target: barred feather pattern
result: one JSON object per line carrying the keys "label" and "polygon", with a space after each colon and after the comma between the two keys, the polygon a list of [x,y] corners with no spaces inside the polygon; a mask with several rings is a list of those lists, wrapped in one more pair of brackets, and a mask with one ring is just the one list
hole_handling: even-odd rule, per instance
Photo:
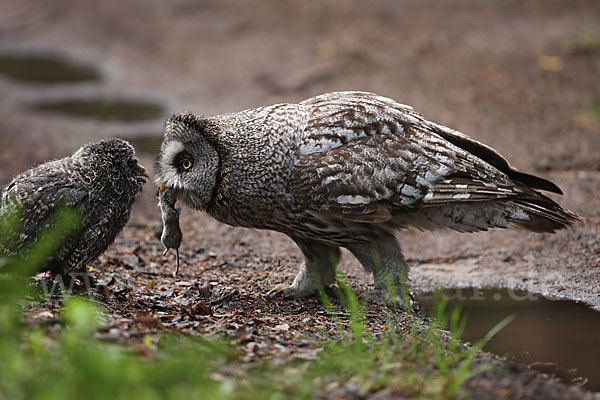
{"label": "barred feather pattern", "polygon": [[[366,267],[372,263],[365,258],[363,244],[369,243],[392,257],[401,258],[399,247],[392,239],[397,228],[441,229],[446,227],[463,233],[512,226],[536,232],[553,232],[579,222],[580,218],[541,193],[542,190],[563,194],[559,188],[548,180],[517,171],[495,150],[461,133],[428,120],[407,105],[368,92],[334,92],[311,98],[296,104],[279,104],[216,116],[197,116],[187,113],[173,116],[165,124],[163,143],[156,164],[157,182],[179,190],[182,199],[193,207],[207,212],[218,220],[233,225],[276,230],[287,234],[299,244],[306,257],[305,265],[293,284],[297,294],[315,286],[307,283],[318,268],[324,269],[306,249],[318,246],[331,250],[339,246],[348,247]],[[177,164],[182,156],[194,160],[194,167],[184,172]],[[402,262],[396,267],[407,269]]]}
{"label": "barred feather pattern", "polygon": [[[382,97],[364,93],[332,93],[301,102],[311,107],[311,117],[305,129],[294,172],[292,189],[294,197],[308,204],[313,219],[317,215],[375,225],[383,224],[387,232],[392,226],[403,227],[415,226],[422,229],[448,228],[463,232],[471,232],[496,227],[504,228],[510,225],[537,232],[553,232],[578,222],[579,218],[536,190],[541,185],[543,189],[560,192],[555,185],[540,178],[518,172],[496,151],[458,132],[428,121],[408,107]],[[522,176],[523,181],[511,180],[510,175]],[[491,161],[481,158],[482,154],[487,156]],[[527,185],[528,181],[533,181],[533,187]],[[464,142],[467,149],[458,146]],[[366,236],[373,237],[373,231]]]}

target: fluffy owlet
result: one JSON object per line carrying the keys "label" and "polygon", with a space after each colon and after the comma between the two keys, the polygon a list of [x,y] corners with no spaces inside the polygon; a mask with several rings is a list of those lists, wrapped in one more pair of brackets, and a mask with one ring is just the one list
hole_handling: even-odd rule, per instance
{"label": "fluffy owlet", "polygon": [[43,265],[42,270],[49,270],[54,274],[61,274],[65,279],[69,279],[69,273],[85,273],[85,265],[96,259],[115,239],[128,220],[131,208],[136,197],[149,177],[148,172],[135,158],[133,147],[124,140],[112,138],[85,145],[71,156],[41,164],[19,175],[4,189],[0,202],[0,218],[4,218],[16,211],[20,222],[15,229],[9,229],[0,242],[0,254],[11,255],[18,253],[20,249],[36,240],[40,232],[53,225],[57,208],[63,206],[71,207],[78,211],[80,222],[76,232],[63,239],[61,246]]}
{"label": "fluffy owlet", "polygon": [[553,232],[576,223],[579,218],[539,192],[562,193],[555,184],[544,179],[517,171],[495,150],[461,133],[427,120],[410,107],[371,93],[359,92],[326,93],[295,104],[279,104],[216,116],[175,115],[166,121],[162,146],[156,164],[157,182],[178,191],[178,198],[192,208],[204,211],[221,222],[236,226],[274,230],[285,233],[300,247],[305,259],[293,283],[282,290],[288,296],[306,296],[320,288],[332,285],[335,279],[335,261],[340,256],[339,247],[346,247],[374,277],[375,293],[379,300],[390,301],[390,282],[397,291],[407,275],[407,267],[394,233],[399,228],[439,229],[448,228],[462,232],[483,231],[493,227],[505,228],[511,226],[535,232]]}

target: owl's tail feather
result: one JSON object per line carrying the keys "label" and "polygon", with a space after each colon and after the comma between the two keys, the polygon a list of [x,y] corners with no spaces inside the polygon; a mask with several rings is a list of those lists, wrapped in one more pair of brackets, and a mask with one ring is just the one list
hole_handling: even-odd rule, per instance
{"label": "owl's tail feather", "polygon": [[508,223],[521,229],[539,233],[553,233],[558,230],[582,223],[583,219],[574,213],[561,207],[561,206],[549,198],[539,193],[535,192],[537,196],[513,200],[511,201],[527,214],[528,219],[510,219]]}
{"label": "owl's tail feather", "polygon": [[464,231],[471,231],[488,227],[497,227],[504,228],[510,225],[526,230],[539,233],[554,232],[582,222],[582,218],[563,208],[554,201],[532,188],[543,186],[540,182],[534,186],[527,186],[520,183],[488,182],[481,179],[461,176],[452,176],[438,182],[432,187],[423,200],[423,207],[432,210],[424,210],[429,220],[435,223],[440,222],[453,229]]}

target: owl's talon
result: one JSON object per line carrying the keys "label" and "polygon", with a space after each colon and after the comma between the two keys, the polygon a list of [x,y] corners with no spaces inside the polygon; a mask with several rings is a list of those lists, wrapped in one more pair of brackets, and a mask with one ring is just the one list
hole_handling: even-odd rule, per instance
{"label": "owl's talon", "polygon": [[309,292],[302,290],[298,288],[293,285],[287,285],[282,283],[277,285],[270,290],[267,294],[267,296],[272,298],[277,297],[281,297],[290,299],[294,298],[310,297],[316,294],[313,292]]}
{"label": "owl's talon", "polygon": [[[282,283],[275,286],[267,293],[267,297],[275,298],[276,297],[282,297],[287,299],[302,298],[308,298],[316,296],[319,293],[315,290],[308,290],[297,287],[294,285],[287,285]],[[324,291],[329,292],[329,287]]]}
{"label": "owl's talon", "polygon": [[397,310],[406,310],[403,299],[397,296],[390,296],[387,292],[383,293],[378,291],[374,291],[369,295],[368,299],[373,302],[382,306],[386,306],[392,309]]}
{"label": "owl's talon", "polygon": [[267,293],[267,297],[272,297],[270,298],[279,297],[283,297],[285,298],[294,297],[292,294],[291,286],[284,284],[279,284],[275,286],[268,292]]}

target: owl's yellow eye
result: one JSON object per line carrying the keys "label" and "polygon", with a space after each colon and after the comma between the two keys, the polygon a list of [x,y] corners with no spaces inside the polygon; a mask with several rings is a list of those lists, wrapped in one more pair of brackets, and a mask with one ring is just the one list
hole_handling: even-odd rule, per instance
{"label": "owl's yellow eye", "polygon": [[192,162],[189,160],[187,159],[183,159],[180,164],[182,169],[185,170],[190,169],[192,166]]}

